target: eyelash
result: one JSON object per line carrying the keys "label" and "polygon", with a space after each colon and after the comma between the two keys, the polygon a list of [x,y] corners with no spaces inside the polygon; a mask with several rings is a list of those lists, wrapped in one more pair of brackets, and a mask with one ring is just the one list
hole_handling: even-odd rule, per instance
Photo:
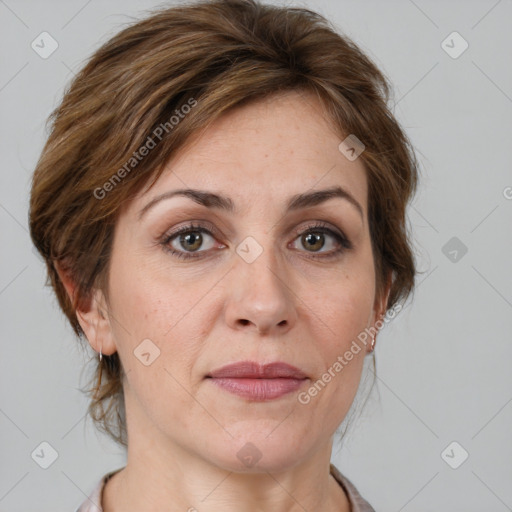
{"label": "eyelash", "polygon": [[[329,254],[321,253],[318,255],[311,253],[308,257],[314,259],[331,259],[339,256],[347,250],[352,249],[352,245],[348,238],[327,227],[327,224],[317,221],[315,224],[308,226],[300,232],[297,232],[294,241],[305,234],[310,232],[327,234],[332,236],[340,246],[339,248]],[[205,233],[215,238],[213,231],[217,231],[214,229],[208,229],[202,225],[191,223],[169,234],[164,235],[160,242],[166,252],[181,259],[189,260],[202,257],[200,254],[208,251],[198,251],[194,252],[178,251],[169,246],[170,242],[182,234],[192,232],[196,232]]]}

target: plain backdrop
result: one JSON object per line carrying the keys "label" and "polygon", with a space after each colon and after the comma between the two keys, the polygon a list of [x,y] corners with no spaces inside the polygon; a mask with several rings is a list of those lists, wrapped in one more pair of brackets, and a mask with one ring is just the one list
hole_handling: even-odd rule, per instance
{"label": "plain backdrop", "polygon": [[[394,84],[394,110],[420,155],[422,183],[409,212],[420,274],[414,299],[380,334],[376,351],[377,381],[370,398],[331,459],[379,512],[425,512],[430,511],[499,512],[512,510],[512,339],[512,175],[511,168],[512,104],[512,4],[511,0],[447,1],[407,0],[387,1],[307,0],[288,3],[319,11],[366,50]],[[82,352],[50,289],[45,286],[45,267],[32,248],[27,226],[30,177],[45,140],[45,120],[60,100],[65,86],[90,54],[131,19],[162,3],[129,0],[8,0],[0,1],[0,152],[1,158],[0,215],[1,237],[0,268],[0,512],[74,512],[104,473],[124,465],[124,454],[112,441],[96,432],[86,414],[87,401],[80,390],[87,378],[86,362],[95,354]],[[59,44],[55,52],[44,60],[30,44],[46,31]],[[33,454],[42,448],[59,456],[46,470],[39,466]]]}

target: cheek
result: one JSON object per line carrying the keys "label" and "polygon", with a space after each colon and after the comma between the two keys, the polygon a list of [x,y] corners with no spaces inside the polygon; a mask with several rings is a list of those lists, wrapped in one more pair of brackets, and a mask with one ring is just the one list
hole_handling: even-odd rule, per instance
{"label": "cheek", "polygon": [[180,279],[175,270],[162,268],[162,264],[135,254],[125,257],[117,257],[114,253],[110,277],[111,297],[112,309],[119,323],[125,326],[131,337],[135,339],[154,336],[160,338],[166,336],[187,314],[198,300],[204,293],[200,282],[194,282],[194,287]]}
{"label": "cheek", "polygon": [[[117,348],[125,373],[130,394],[137,397],[148,415],[158,424],[165,425],[169,422],[184,426],[185,419],[182,411],[190,406],[190,396],[179,383],[185,383],[189,386],[194,363],[201,351],[201,341],[207,328],[209,311],[204,308],[200,300],[206,293],[198,283],[188,289],[185,283],[178,283],[148,267],[137,266],[137,272],[130,272],[128,263],[118,266],[111,275],[112,293],[112,310],[116,320],[113,327]],[[149,353],[145,360],[151,364],[144,365],[144,353]],[[172,402],[173,406],[169,408],[165,405]]]}
{"label": "cheek", "polygon": [[375,286],[372,262],[359,261],[358,265],[342,271],[336,277],[323,285],[315,295],[311,297],[311,309],[316,312],[319,319],[325,322],[328,327],[330,346],[339,350],[350,344],[355,337],[368,326],[372,311],[375,297]]}
{"label": "cheek", "polygon": [[[150,367],[164,369],[183,375],[189,371],[201,348],[201,342],[207,334],[214,312],[205,298],[215,282],[211,276],[193,280],[176,277],[176,272],[163,271],[161,267],[151,262],[142,262],[134,257],[118,259],[113,265],[110,276],[111,298],[111,309],[114,318],[113,333],[121,360],[126,371],[134,370],[139,373],[141,365],[136,355],[144,342],[150,351],[159,354]],[[147,340],[151,340],[157,348],[153,347]]]}
{"label": "cheek", "polygon": [[[339,405],[350,402],[357,389],[361,375],[364,358],[367,352],[367,345],[358,338],[367,326],[372,302],[367,294],[356,293],[352,294],[342,294],[338,298],[336,311],[331,310],[326,321],[330,327],[329,336],[325,342],[317,341],[317,346],[321,347],[325,378],[331,382],[332,399]],[[331,380],[325,373],[329,373]]]}
{"label": "cheek", "polygon": [[[365,357],[367,353],[367,345],[357,338],[367,327],[373,301],[372,286],[363,285],[362,281],[358,281],[361,286],[352,285],[349,281],[345,281],[345,288],[327,298],[318,298],[317,311],[323,312],[316,322],[318,329],[313,329],[316,350],[321,360],[321,370],[315,377],[311,384],[300,397],[300,403],[306,403],[321,418],[322,428],[329,432],[333,432],[345,418],[355,398],[360,382]],[[328,324],[328,329],[322,328],[322,323]]]}
{"label": "cheek", "polygon": [[369,254],[361,255],[349,267],[348,263],[331,281],[321,283],[316,294],[311,296],[308,305],[314,314],[310,314],[312,323],[312,336],[322,361],[322,375],[316,376],[327,383],[325,389],[321,386],[324,406],[331,410],[335,423],[344,416],[350,406],[358,388],[365,356],[371,339],[364,340],[364,334],[371,318],[374,301],[375,287],[373,261]]}

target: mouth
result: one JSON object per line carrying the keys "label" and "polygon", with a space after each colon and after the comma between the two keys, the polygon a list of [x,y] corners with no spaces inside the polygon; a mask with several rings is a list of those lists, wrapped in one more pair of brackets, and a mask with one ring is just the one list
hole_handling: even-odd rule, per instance
{"label": "mouth", "polygon": [[309,380],[306,374],[297,368],[284,362],[278,362],[263,364],[251,361],[242,361],[224,366],[209,373],[206,378],[223,390],[252,401],[266,401],[276,399],[296,391]]}

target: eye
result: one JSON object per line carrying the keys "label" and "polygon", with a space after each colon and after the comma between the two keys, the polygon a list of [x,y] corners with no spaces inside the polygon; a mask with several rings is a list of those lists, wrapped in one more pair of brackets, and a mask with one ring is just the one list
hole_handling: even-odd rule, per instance
{"label": "eye", "polygon": [[309,252],[318,254],[312,254],[311,257],[316,258],[320,257],[324,258],[334,257],[351,248],[352,246],[349,240],[343,235],[329,228],[323,223],[319,223],[310,226],[300,233],[292,244],[293,249],[297,249],[297,244],[299,244]]}
{"label": "eye", "polygon": [[[165,250],[178,257],[183,258],[190,258],[199,257],[193,253],[202,253],[207,251],[215,246],[215,239],[210,230],[200,225],[195,225],[191,224],[181,228],[170,234],[165,235],[161,243]],[[220,247],[224,247],[221,243]]]}
{"label": "eye", "polygon": [[[212,228],[208,229],[202,225],[189,224],[163,236],[160,243],[166,251],[179,258],[186,259],[198,258],[204,256],[207,252],[216,247],[221,249],[227,247],[217,242],[215,236],[211,233],[216,230]],[[347,250],[352,248],[352,244],[342,233],[328,227],[326,223],[318,222],[302,231],[298,231],[295,239],[289,246],[294,249],[300,249],[297,244],[306,249],[305,253],[310,253],[309,257],[327,259],[339,256]]]}

